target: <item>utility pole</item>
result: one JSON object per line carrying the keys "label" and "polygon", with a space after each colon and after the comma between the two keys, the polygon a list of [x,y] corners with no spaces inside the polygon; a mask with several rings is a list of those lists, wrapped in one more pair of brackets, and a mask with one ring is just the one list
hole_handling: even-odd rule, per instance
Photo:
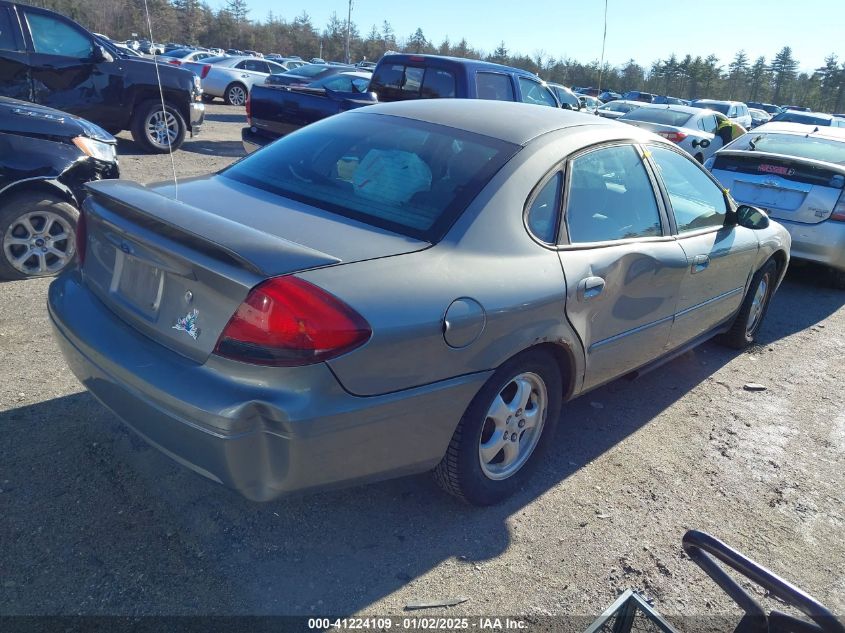
{"label": "utility pole", "polygon": [[353,0],[348,0],[348,15],[346,27],[345,57],[345,61],[348,65],[351,61],[350,56],[350,45],[351,23],[351,16]]}

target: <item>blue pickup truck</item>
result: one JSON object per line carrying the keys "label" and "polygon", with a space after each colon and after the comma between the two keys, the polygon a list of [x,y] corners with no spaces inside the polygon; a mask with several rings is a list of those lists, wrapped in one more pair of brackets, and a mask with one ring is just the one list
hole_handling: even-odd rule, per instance
{"label": "blue pickup truck", "polygon": [[535,75],[520,69],[482,61],[432,55],[388,54],[380,60],[366,89],[362,92],[346,92],[317,87],[254,85],[251,91],[247,108],[248,126],[241,131],[245,151],[250,152],[307,124],[347,110],[380,102],[427,98],[472,98],[523,102],[560,108],[560,103],[551,89]]}

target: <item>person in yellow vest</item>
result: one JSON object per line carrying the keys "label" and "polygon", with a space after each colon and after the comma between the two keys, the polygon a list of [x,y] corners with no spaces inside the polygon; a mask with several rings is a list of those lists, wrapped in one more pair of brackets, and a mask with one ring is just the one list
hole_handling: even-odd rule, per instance
{"label": "person in yellow vest", "polygon": [[723,116],[718,117],[718,125],[715,134],[722,139],[722,146],[726,145],[746,132],[745,128],[739,124]]}

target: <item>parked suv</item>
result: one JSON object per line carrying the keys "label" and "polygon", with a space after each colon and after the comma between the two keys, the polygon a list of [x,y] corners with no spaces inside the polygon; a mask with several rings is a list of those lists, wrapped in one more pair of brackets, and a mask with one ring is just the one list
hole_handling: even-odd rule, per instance
{"label": "parked suv", "polygon": [[704,99],[699,99],[691,102],[690,106],[701,108],[714,110],[723,114],[730,120],[740,124],[747,130],[751,128],[752,122],[752,118],[747,105],[741,102]]}
{"label": "parked suv", "polygon": [[[0,1],[0,95],[24,100],[60,109],[92,121],[113,134],[123,130],[131,130],[134,141],[147,151],[161,153],[178,148],[187,134],[199,131],[205,115],[199,78],[190,72],[168,64],[156,64],[150,60],[131,57],[104,40],[99,39],[75,22],[54,12],[26,5]],[[162,110],[158,78],[160,82],[165,104]]]}
{"label": "parked suv", "polygon": [[645,103],[651,103],[655,100],[655,95],[650,93],[638,91],[629,91],[624,93],[623,93],[621,99],[626,100],[637,101]]}

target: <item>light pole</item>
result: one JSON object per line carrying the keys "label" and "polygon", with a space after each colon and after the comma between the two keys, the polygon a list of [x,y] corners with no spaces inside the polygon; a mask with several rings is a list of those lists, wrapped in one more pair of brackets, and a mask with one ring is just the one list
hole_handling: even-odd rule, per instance
{"label": "light pole", "polygon": [[351,61],[350,56],[350,45],[351,23],[351,16],[353,0],[348,0],[348,15],[346,27],[345,55],[345,61],[348,65]]}

